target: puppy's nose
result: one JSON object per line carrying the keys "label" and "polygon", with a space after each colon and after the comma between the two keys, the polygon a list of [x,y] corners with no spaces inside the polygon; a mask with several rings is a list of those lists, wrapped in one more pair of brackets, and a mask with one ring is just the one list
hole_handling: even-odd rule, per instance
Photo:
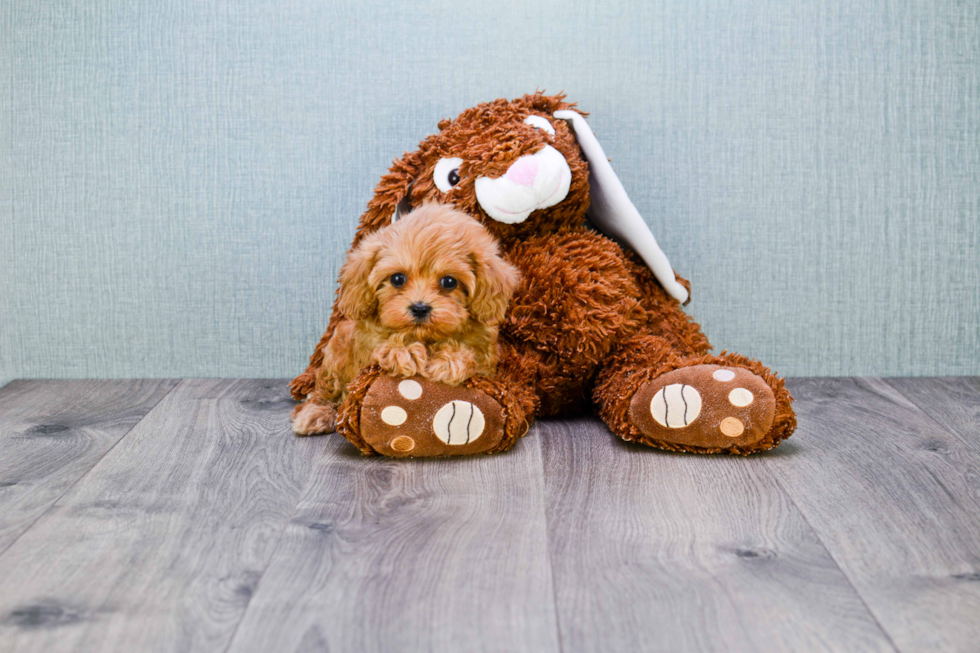
{"label": "puppy's nose", "polygon": [[420,320],[425,319],[430,314],[432,309],[430,305],[422,302],[417,302],[410,305],[409,309],[415,319]]}

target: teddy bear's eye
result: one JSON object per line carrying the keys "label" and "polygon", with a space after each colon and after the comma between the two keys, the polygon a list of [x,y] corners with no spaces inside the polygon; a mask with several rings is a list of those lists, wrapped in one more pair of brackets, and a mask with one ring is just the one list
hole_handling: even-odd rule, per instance
{"label": "teddy bear's eye", "polygon": [[534,115],[529,115],[523,122],[536,128],[544,131],[553,136],[556,134],[555,130],[551,123],[546,119],[540,116]]}
{"label": "teddy bear's eye", "polygon": [[435,167],[433,174],[434,181],[438,189],[445,193],[449,191],[460,182],[461,178],[459,174],[459,170],[464,161],[461,158],[453,157],[451,158],[443,158],[438,161]]}
{"label": "teddy bear's eye", "polygon": [[451,290],[455,289],[458,285],[458,280],[451,276],[445,276],[440,280],[440,284],[442,288],[447,290]]}
{"label": "teddy bear's eye", "polygon": [[404,285],[406,281],[406,276],[401,272],[391,275],[390,280],[391,285],[395,287],[400,287]]}

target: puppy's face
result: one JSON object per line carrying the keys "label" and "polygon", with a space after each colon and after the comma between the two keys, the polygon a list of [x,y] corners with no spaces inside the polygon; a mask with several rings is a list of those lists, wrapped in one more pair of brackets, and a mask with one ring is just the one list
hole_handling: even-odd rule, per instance
{"label": "puppy's face", "polygon": [[469,318],[468,301],[475,282],[475,276],[467,260],[455,253],[433,252],[423,248],[413,251],[407,242],[392,251],[384,251],[370,277],[377,288],[378,311],[377,315],[379,323],[386,328],[396,331],[411,331],[419,340],[436,340],[461,331]]}
{"label": "puppy's face", "polygon": [[463,331],[471,320],[488,325],[495,325],[502,321],[519,276],[517,270],[500,257],[494,240],[480,224],[457,210],[438,204],[424,204],[400,221],[369,236],[352,252],[341,273],[340,310],[351,319],[374,319],[388,330],[410,333],[421,341],[435,341]]}

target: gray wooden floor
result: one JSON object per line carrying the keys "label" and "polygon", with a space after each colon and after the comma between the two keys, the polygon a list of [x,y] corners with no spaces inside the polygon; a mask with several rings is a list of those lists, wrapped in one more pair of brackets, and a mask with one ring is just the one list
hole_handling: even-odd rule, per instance
{"label": "gray wooden floor", "polygon": [[617,441],[594,418],[539,423],[512,452],[499,456],[419,461],[364,459],[339,436],[302,439],[291,436],[286,419],[292,405],[283,380],[17,381],[0,390],[0,651],[694,651],[979,651],[980,640],[980,378],[940,379],[801,379],[790,382],[801,424],[796,436],[775,451],[750,458],[708,457],[664,453]]}

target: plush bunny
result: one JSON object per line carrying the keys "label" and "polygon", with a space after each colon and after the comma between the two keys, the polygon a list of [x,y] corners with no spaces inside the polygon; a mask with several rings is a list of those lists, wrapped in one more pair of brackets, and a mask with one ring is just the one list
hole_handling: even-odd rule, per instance
{"label": "plush bunny", "polygon": [[[707,338],[680,307],[688,301],[689,283],[678,277],[629,198],[582,114],[563,97],[539,94],[481,104],[439,124],[439,132],[396,161],[380,181],[356,232],[354,244],[428,200],[452,205],[480,221],[499,242],[504,258],[521,270],[522,278],[500,330],[500,358],[494,378],[478,376],[454,388],[420,379],[397,379],[369,366],[352,383],[338,414],[337,429],[364,453],[411,457],[413,451],[434,455],[503,451],[526,433],[534,417],[567,416],[591,409],[622,439],[679,452],[748,454],[769,449],[791,435],[797,423],[783,381],[760,363],[730,352],[712,356]],[[335,304],[332,319],[306,370],[291,383],[295,399],[306,401],[327,345],[341,316]]]}

